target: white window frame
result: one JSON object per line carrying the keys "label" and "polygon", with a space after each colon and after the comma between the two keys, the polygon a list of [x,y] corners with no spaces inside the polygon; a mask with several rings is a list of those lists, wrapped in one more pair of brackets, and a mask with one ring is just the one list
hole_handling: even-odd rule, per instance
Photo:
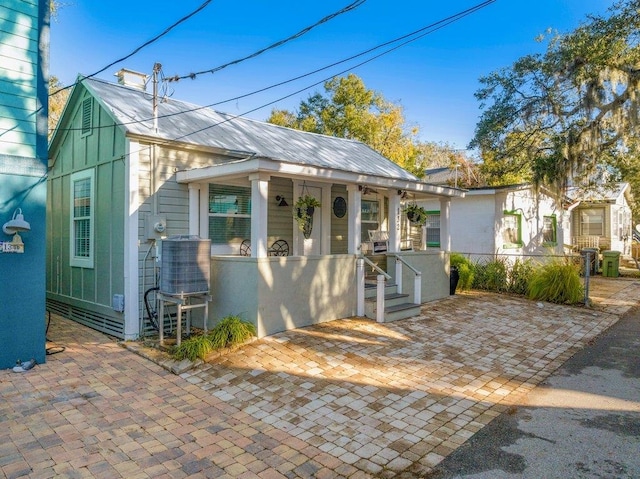
{"label": "white window frame", "polygon": [[[605,222],[606,218],[605,207],[593,207],[591,208],[585,208],[579,211],[580,231],[580,235],[587,236],[598,236],[600,237],[605,236],[606,228]],[[600,225],[599,232],[591,232],[592,225]],[[594,222],[589,220],[596,217],[600,217],[600,222]]]}
{"label": "white window frame", "polygon": [[[427,247],[435,247],[440,248],[441,244],[441,212],[438,210],[426,211],[427,217],[425,224],[425,236]],[[438,241],[429,241],[430,232],[437,232]],[[435,225],[437,217],[437,227]]]}
{"label": "white window frame", "polygon": [[[72,174],[70,178],[70,265],[73,267],[94,268],[95,216],[95,209],[96,205],[95,196],[95,169],[89,169],[78,172]],[[75,202],[75,184],[80,181],[85,181],[89,180],[90,189],[89,196],[90,214],[86,216],[76,218],[74,206]],[[76,253],[76,228],[77,222],[89,220],[89,240],[88,247],[89,251],[87,256],[78,256]]]}
{"label": "white window frame", "polygon": [[[209,184],[207,188],[207,213],[209,220],[207,228],[208,235],[211,240],[212,252],[215,247],[217,252],[223,251],[228,252],[227,249],[237,243],[238,245],[243,239],[250,240],[251,238],[251,226],[249,223],[249,230],[244,238],[237,238],[233,241],[218,242],[214,242],[216,238],[213,238],[211,234],[211,223],[214,218],[230,218],[228,219],[241,218],[248,219],[250,223],[252,207],[251,187],[235,186],[217,184]],[[249,203],[249,213],[239,213],[235,212],[219,213],[211,213],[211,198],[212,190],[217,188],[237,188],[243,192]]]}
{"label": "white window frame", "polygon": [[[369,230],[381,230],[381,201],[377,198],[361,198],[361,241],[366,243],[369,239]],[[368,210],[370,204],[372,210]],[[368,206],[364,207],[366,203]]]}
{"label": "white window frame", "polygon": [[[557,218],[555,214],[547,215],[543,216],[543,229],[542,233],[543,239],[543,244],[550,246],[557,246]],[[545,240],[545,231],[550,231],[552,236],[552,240]],[[548,225],[551,229],[546,229]]]}

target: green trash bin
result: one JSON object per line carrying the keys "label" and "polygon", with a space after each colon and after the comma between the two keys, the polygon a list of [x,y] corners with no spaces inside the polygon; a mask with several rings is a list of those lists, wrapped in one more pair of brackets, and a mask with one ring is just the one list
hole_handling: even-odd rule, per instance
{"label": "green trash bin", "polygon": [[602,254],[603,258],[602,263],[602,275],[606,277],[619,277],[619,261],[621,253],[617,251],[604,251]]}

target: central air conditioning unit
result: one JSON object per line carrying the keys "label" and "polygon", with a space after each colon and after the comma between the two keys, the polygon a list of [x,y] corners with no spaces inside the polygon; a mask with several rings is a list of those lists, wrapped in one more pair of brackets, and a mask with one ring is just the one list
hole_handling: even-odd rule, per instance
{"label": "central air conditioning unit", "polygon": [[211,262],[210,239],[202,239],[197,236],[181,235],[175,235],[162,240],[161,244],[160,267],[160,293],[171,295],[209,293],[210,285],[210,266]]}

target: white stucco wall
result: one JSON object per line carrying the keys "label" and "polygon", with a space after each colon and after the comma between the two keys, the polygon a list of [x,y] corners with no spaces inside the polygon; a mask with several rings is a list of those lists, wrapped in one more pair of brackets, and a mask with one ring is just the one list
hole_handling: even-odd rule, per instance
{"label": "white stucco wall", "polygon": [[[562,210],[557,206],[555,199],[545,194],[536,195],[533,188],[522,188],[469,190],[464,198],[451,198],[451,251],[464,253],[485,255],[498,253],[515,255],[544,254],[552,253],[561,254],[565,235],[563,230],[566,223]],[[522,219],[521,235],[523,246],[519,248],[505,248],[502,230],[502,219],[506,210],[520,214]],[[546,245],[543,240],[542,233],[545,216],[555,215],[557,222],[557,241],[555,246]],[[436,201],[419,202],[426,210],[440,210],[440,204]]]}

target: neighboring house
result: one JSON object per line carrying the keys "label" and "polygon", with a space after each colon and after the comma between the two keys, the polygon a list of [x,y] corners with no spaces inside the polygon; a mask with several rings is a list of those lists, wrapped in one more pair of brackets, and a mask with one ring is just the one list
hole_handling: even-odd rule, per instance
{"label": "neighboring house", "polygon": [[609,188],[601,186],[594,190],[585,191],[577,187],[569,188],[568,195],[574,203],[569,207],[571,211],[571,243],[577,250],[582,246],[598,247],[600,251],[609,250],[618,251],[624,255],[631,255],[632,235],[631,189],[629,183],[624,182],[616,184]]}
{"label": "neighboring house", "polygon": [[[211,240],[209,327],[226,314],[239,314],[256,325],[259,336],[360,313],[364,282],[358,274],[362,244],[369,239],[368,230],[387,231],[387,253],[400,256],[423,272],[421,301],[448,296],[448,259],[443,251],[400,252],[402,197],[430,198],[444,205],[464,193],[445,187],[428,185],[362,143],[303,132],[225,114],[172,99],[158,103],[157,127],[152,108],[152,95],[137,88],[84,78],[74,88],[50,145],[47,299],[50,309],[118,337],[132,340],[149,328],[142,297],[157,284],[157,245],[162,237],[187,234]],[[307,236],[300,231],[292,215],[293,204],[302,195],[311,195],[322,203],[313,216],[313,228]],[[445,221],[442,236],[449,241]]]}
{"label": "neighboring house", "polygon": [[15,366],[17,360],[27,361],[33,358],[42,364],[45,360],[45,227],[46,205],[48,74],[47,70],[49,1],[5,0],[0,7],[0,270],[4,274],[0,286],[0,369]]}
{"label": "neighboring house", "polygon": [[[568,216],[554,196],[543,188],[536,190],[531,184],[475,188],[467,189],[464,197],[451,199],[450,208],[450,221],[451,251],[479,255],[503,254],[521,256],[530,255],[563,254],[563,247],[569,226]],[[423,236],[423,243],[428,247],[442,247],[438,241],[441,213],[438,202],[430,201],[417,202],[426,209],[428,214]],[[454,172],[448,169],[449,175],[442,168],[435,171],[427,170],[426,181],[438,181],[446,184]]]}

